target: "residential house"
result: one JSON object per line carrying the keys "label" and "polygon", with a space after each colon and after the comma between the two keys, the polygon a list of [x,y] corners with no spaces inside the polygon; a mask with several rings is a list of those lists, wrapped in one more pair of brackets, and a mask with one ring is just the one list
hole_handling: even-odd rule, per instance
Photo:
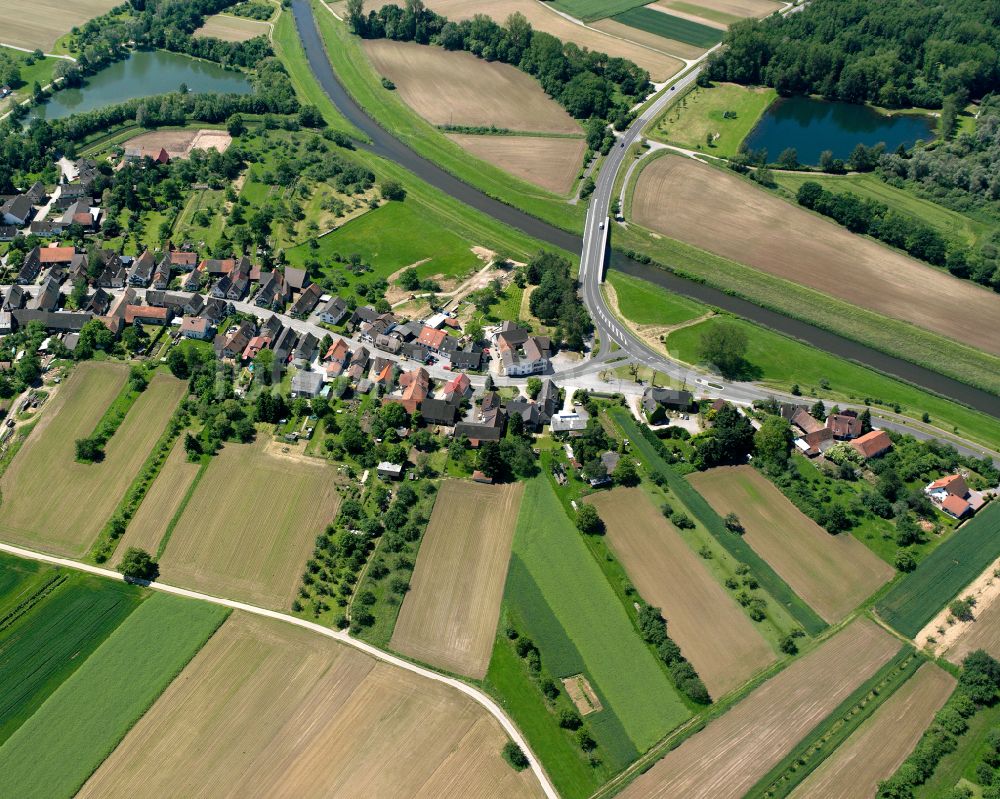
{"label": "residential house", "polygon": [[458,403],[471,393],[471,381],[465,373],[457,375],[442,388],[442,395],[446,400]]}
{"label": "residential house", "polygon": [[438,330],[424,325],[417,339],[418,342],[431,351],[436,352],[440,349],[445,339],[448,337],[446,331]]}
{"label": "residential house", "polygon": [[688,411],[693,403],[693,395],[688,391],[649,386],[643,392],[641,403],[644,414],[649,422],[653,424],[660,424],[666,417],[667,411]]}
{"label": "residential house", "polygon": [[386,461],[382,461],[377,466],[377,475],[381,478],[385,479],[398,480],[402,479],[404,471],[404,464],[394,464]]}
{"label": "residential house", "polygon": [[420,411],[426,423],[448,427],[454,426],[459,414],[459,405],[457,400],[426,398],[421,404]]}
{"label": "residential house", "polygon": [[290,327],[283,327],[276,338],[274,340],[275,366],[282,370],[285,367],[298,340],[298,335],[296,331]]}
{"label": "residential house", "polygon": [[125,162],[132,162],[141,161],[146,158],[162,164],[167,164],[170,160],[170,156],[164,148],[146,147],[131,145],[125,147],[123,157]]}
{"label": "residential house", "polygon": [[37,310],[50,311],[54,311],[58,308],[61,294],[59,281],[50,274],[42,284],[41,288],[29,307]]}
{"label": "residential house", "polygon": [[205,301],[201,314],[210,320],[213,324],[218,325],[224,319],[233,312],[233,306],[229,301],[217,298],[209,298]]}
{"label": "residential house", "polygon": [[464,435],[468,437],[472,446],[477,447],[482,442],[498,442],[502,436],[506,425],[507,415],[502,406],[502,401],[499,394],[493,390],[485,393],[480,401],[480,405],[473,422],[459,422],[455,428],[455,436]]}
{"label": "residential house", "polygon": [[350,350],[346,339],[338,338],[331,345],[323,356],[323,360],[338,364],[341,368],[345,368],[350,358]]}
{"label": "residential house", "polygon": [[571,412],[558,412],[552,415],[549,421],[550,429],[551,433],[556,436],[567,435],[580,435],[586,428],[588,418],[578,412],[573,411]]}
{"label": "residential house", "polygon": [[18,310],[26,305],[30,299],[30,295],[21,284],[14,284],[9,289],[0,308],[4,311]]}
{"label": "residential house", "polygon": [[850,440],[859,436],[862,434],[862,422],[856,412],[848,410],[838,414],[832,414],[826,418],[826,426],[833,432],[834,438],[840,441],[845,440]]}
{"label": "residential house", "polygon": [[6,199],[0,206],[0,219],[4,224],[24,227],[30,220],[34,212],[33,204],[27,195],[21,194]]}
{"label": "residential house", "polygon": [[246,295],[250,285],[250,277],[251,265],[249,259],[244,256],[230,268],[228,272],[222,276],[210,291],[212,297],[234,301],[240,300]]}
{"label": "residential house", "polygon": [[215,336],[214,344],[217,355],[223,358],[234,360],[240,359],[255,331],[253,323],[245,319],[226,333]]}
{"label": "residential house", "polygon": [[323,375],[318,372],[299,370],[292,377],[291,386],[291,390],[294,396],[299,397],[313,398],[319,395],[323,388],[324,382]]}
{"label": "residential house", "polygon": [[304,319],[315,309],[318,304],[322,291],[318,284],[311,284],[305,288],[296,300],[289,313],[294,317]]}
{"label": "residential house", "polygon": [[422,402],[430,395],[430,376],[426,370],[421,367],[402,374],[399,379],[399,384],[402,389],[402,397],[388,397],[384,402],[399,402],[411,414],[419,409]]}
{"label": "residential house", "polygon": [[353,381],[358,381],[364,379],[370,358],[370,353],[368,349],[364,347],[360,347],[352,354],[350,364],[347,370],[347,376]]}
{"label": "residential house", "polygon": [[804,434],[810,434],[815,433],[822,429],[829,429],[820,421],[811,416],[805,408],[798,407],[793,410],[790,420],[791,424],[797,428]]}
{"label": "residential house", "polygon": [[449,357],[453,368],[474,371],[478,371],[482,368],[483,352],[477,349],[460,349],[450,353]]}
{"label": "residential house", "polygon": [[539,419],[541,424],[548,424],[553,416],[559,411],[561,403],[559,390],[555,383],[550,379],[544,379],[542,385],[542,387],[536,399],[536,403],[539,409]]}
{"label": "residential house", "polygon": [[298,292],[303,290],[311,283],[307,273],[304,269],[287,266],[284,273],[285,279],[290,288],[294,292]]}
{"label": "residential house", "polygon": [[172,312],[166,308],[161,308],[145,305],[126,305],[124,318],[125,324],[132,324],[167,325],[173,317]]}
{"label": "residential house", "polygon": [[96,315],[101,316],[107,314],[114,297],[103,289],[99,288],[89,297],[83,310],[92,312]]}
{"label": "residential house", "polygon": [[16,225],[0,224],[0,241],[12,241],[19,234],[19,229]]}
{"label": "residential house", "polygon": [[253,360],[258,355],[260,351],[269,347],[271,340],[267,335],[256,335],[250,339],[242,354],[242,359],[244,362]]}
{"label": "residential house", "polygon": [[880,456],[892,448],[892,442],[888,434],[882,430],[873,430],[851,441],[850,444],[864,459],[867,459]]}
{"label": "residential house", "polygon": [[533,431],[537,430],[540,425],[540,417],[538,405],[533,401],[519,396],[508,401],[506,407],[507,412],[510,417],[517,415],[521,417],[525,429]]}
{"label": "residential house", "polygon": [[501,371],[508,376],[522,376],[542,373],[548,368],[551,355],[551,344],[548,337],[530,335],[527,331],[508,321],[503,323],[495,339],[495,344],[501,360]]}
{"label": "residential house", "polygon": [[312,333],[307,333],[300,337],[292,352],[294,365],[301,368],[309,365],[317,358],[319,341]]}
{"label": "residential house", "polygon": [[819,428],[796,438],[794,442],[796,447],[805,455],[810,458],[817,457],[825,452],[836,443],[831,430],[824,426],[820,426]]}
{"label": "residential house", "polygon": [[81,226],[86,231],[92,231],[97,229],[100,216],[100,208],[92,207],[89,199],[80,199],[68,206],[58,220],[63,229],[75,224]]}
{"label": "residential house", "polygon": [[959,474],[952,474],[931,482],[924,488],[924,492],[942,511],[956,519],[962,519],[975,513],[985,504],[985,498],[980,491],[971,491],[963,475]]}
{"label": "residential house", "polygon": [[151,285],[156,289],[165,290],[169,285],[172,265],[170,253],[164,253],[156,265],[152,277]]}
{"label": "residential house", "polygon": [[179,331],[181,336],[192,339],[205,341],[214,337],[214,329],[209,321],[203,317],[184,316]]}
{"label": "residential house", "polygon": [[36,181],[24,194],[34,206],[43,204],[47,196],[44,184],[40,181]]}
{"label": "residential house", "polygon": [[379,386],[386,393],[390,392],[394,383],[395,371],[395,366],[393,362],[385,358],[377,357],[373,360],[371,376],[371,381],[374,386]]}
{"label": "residential house", "polygon": [[332,325],[338,325],[346,315],[348,310],[346,302],[340,297],[336,296],[329,301],[319,312],[319,317],[322,322]]}
{"label": "residential house", "polygon": [[95,281],[95,285],[99,287],[117,289],[124,287],[127,279],[127,270],[119,255],[110,250],[102,249],[93,254],[102,269]]}
{"label": "residential house", "polygon": [[181,278],[180,286],[182,290],[189,292],[197,292],[200,288],[204,273],[198,268],[193,270]]}
{"label": "residential house", "polygon": [[154,270],[156,266],[154,257],[147,248],[139,257],[134,260],[128,272],[128,281],[129,285],[137,287],[148,287],[152,280]]}
{"label": "residential house", "polygon": [[176,268],[182,271],[190,272],[197,266],[198,262],[197,252],[186,250],[171,249],[167,254],[171,269]]}
{"label": "residential house", "polygon": [[291,297],[291,290],[282,272],[275,270],[261,275],[261,287],[254,299],[255,304],[259,307],[268,308],[275,311],[282,311]]}
{"label": "residential house", "polygon": [[[172,309],[175,315],[199,315],[196,313],[192,313],[189,309],[190,303],[190,299],[184,295],[156,289],[150,289],[145,294],[146,304],[157,307],[168,307]],[[203,307],[203,299],[198,295],[193,295],[199,298]]]}

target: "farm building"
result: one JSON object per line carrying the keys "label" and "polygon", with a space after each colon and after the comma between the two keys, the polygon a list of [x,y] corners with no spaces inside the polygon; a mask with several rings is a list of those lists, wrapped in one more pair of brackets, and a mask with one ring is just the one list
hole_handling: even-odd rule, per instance
{"label": "farm building", "polygon": [[970,490],[964,476],[960,474],[953,474],[931,482],[924,488],[924,492],[942,511],[956,519],[962,519],[972,515],[980,509],[986,502],[982,492]]}
{"label": "farm building", "polygon": [[887,433],[881,430],[873,430],[851,441],[850,444],[862,457],[866,459],[880,456],[892,448],[892,442]]}
{"label": "farm building", "polygon": [[404,465],[391,463],[386,461],[378,463],[377,470],[378,476],[382,478],[396,480],[402,479],[404,471]]}

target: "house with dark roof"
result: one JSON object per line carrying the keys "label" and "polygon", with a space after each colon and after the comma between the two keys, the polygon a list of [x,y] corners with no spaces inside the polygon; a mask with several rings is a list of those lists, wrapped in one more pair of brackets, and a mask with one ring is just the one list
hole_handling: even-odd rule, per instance
{"label": "house with dark roof", "polygon": [[41,288],[29,307],[37,310],[50,311],[54,311],[58,308],[60,300],[60,283],[50,274],[42,284]]}
{"label": "house with dark roof", "polygon": [[798,407],[793,410],[790,420],[790,423],[804,434],[811,434],[823,429],[827,429],[823,422],[816,419],[804,408]]}
{"label": "house with dark roof", "polygon": [[318,304],[322,291],[318,284],[311,284],[303,290],[291,308],[290,313],[294,318],[306,319]]}
{"label": "house with dark roof", "polygon": [[310,280],[306,270],[286,265],[284,275],[287,283],[293,292],[303,291],[310,283]]}
{"label": "house with dark roof", "polygon": [[538,429],[541,423],[540,418],[539,409],[535,401],[518,396],[507,402],[506,409],[509,417],[520,416],[523,422],[525,429],[533,431]]}
{"label": "house with dark roof", "polygon": [[240,359],[251,338],[255,333],[254,325],[249,320],[244,320],[226,334],[220,334],[215,337],[214,344],[217,355],[223,358],[234,360]]}
{"label": "house with dark roof", "polygon": [[33,322],[39,322],[48,330],[64,332],[79,332],[87,321],[93,318],[93,314],[87,312],[47,311],[27,309],[21,309],[9,312],[13,323],[12,328],[23,327]]}
{"label": "house with dark roof", "polygon": [[292,353],[293,359],[293,363],[300,368],[305,367],[312,363],[317,358],[319,341],[312,333],[307,333],[299,339],[294,348]]}
{"label": "house with dark roof", "polygon": [[454,426],[459,414],[459,405],[457,401],[452,401],[447,399],[427,398],[421,403],[420,412],[427,424],[439,425],[449,427]]}
{"label": "house with dark roof", "polygon": [[859,436],[862,434],[862,422],[856,412],[848,410],[838,414],[832,414],[826,418],[826,426],[833,432],[834,438],[840,441],[850,440]]}
{"label": "house with dark roof", "polygon": [[95,281],[95,286],[115,289],[124,287],[127,277],[127,270],[119,255],[113,251],[102,249],[95,252],[94,257],[102,268]]}
{"label": "house with dark roof", "polygon": [[822,426],[818,429],[797,437],[794,442],[797,448],[805,455],[810,458],[817,457],[825,452],[836,443],[833,437],[832,431],[824,426]]}
{"label": "house with dark roof", "polygon": [[483,352],[477,349],[461,349],[450,353],[450,361],[453,368],[474,371],[482,370]]}
{"label": "house with dark roof", "polygon": [[255,304],[259,307],[268,308],[275,311],[282,311],[291,297],[291,290],[282,273],[277,270],[261,275],[261,287],[254,299]]}
{"label": "house with dark roof", "polygon": [[240,300],[247,294],[250,284],[250,277],[251,265],[249,259],[244,256],[229,269],[212,288],[210,293],[212,297],[234,301]]}
{"label": "house with dark roof", "polygon": [[172,265],[170,253],[164,253],[157,263],[152,275],[151,285],[156,289],[165,290],[169,285]]}
{"label": "house with dark roof", "polygon": [[548,337],[531,335],[524,329],[509,321],[503,323],[494,341],[500,357],[503,373],[509,376],[523,376],[543,373],[548,368],[551,355],[551,343]]}
{"label": "house with dark roof", "polygon": [[140,256],[133,261],[128,273],[128,281],[129,285],[137,287],[148,287],[152,279],[155,266],[155,259],[150,251],[147,248]]}
{"label": "house with dark roof", "polygon": [[649,386],[644,390],[641,401],[644,414],[650,423],[656,424],[662,421],[666,416],[667,411],[685,411],[690,409],[693,402],[693,395],[688,391]]}
{"label": "house with dark roof", "polygon": [[319,316],[320,320],[326,324],[335,325],[339,324],[347,314],[348,308],[346,303],[340,296],[333,297],[320,311]]}
{"label": "house with dark roof", "polygon": [[27,195],[22,194],[9,198],[0,205],[0,220],[5,224],[23,227],[29,222],[34,212],[33,204]]}
{"label": "house with dark roof", "polygon": [[14,284],[8,290],[0,307],[0,310],[7,311],[16,310],[25,306],[30,298],[30,294],[19,284]]}

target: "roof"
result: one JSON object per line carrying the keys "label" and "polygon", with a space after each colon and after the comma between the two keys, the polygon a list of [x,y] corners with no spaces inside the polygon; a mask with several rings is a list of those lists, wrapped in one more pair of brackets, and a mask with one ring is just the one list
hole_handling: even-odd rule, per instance
{"label": "roof", "polygon": [[876,456],[886,451],[892,447],[892,442],[887,433],[882,430],[874,430],[857,438],[850,442],[852,447],[861,454],[863,458],[868,458]]}
{"label": "roof", "polygon": [[970,504],[964,499],[955,495],[949,494],[942,502],[942,508],[949,513],[957,518],[959,518],[971,510]]}
{"label": "roof", "polygon": [[203,317],[199,317],[185,316],[182,321],[180,328],[182,334],[187,332],[205,334],[210,327],[208,320]]}
{"label": "roof", "polygon": [[44,247],[39,249],[39,259],[42,264],[65,263],[71,262],[75,253],[75,248],[72,246],[50,247]]}
{"label": "roof", "polygon": [[469,378],[466,374],[462,373],[457,375],[443,387],[443,394],[450,394],[454,393],[464,395],[471,386],[471,382]]}
{"label": "roof", "polygon": [[802,430],[806,434],[814,433],[821,429],[824,429],[825,425],[814,417],[809,414],[805,409],[799,408],[792,415],[790,422]]}
{"label": "roof", "polygon": [[969,492],[967,484],[963,476],[959,474],[953,474],[941,478],[928,485],[927,490],[943,489],[949,494],[954,496],[965,497]]}
{"label": "roof", "polygon": [[439,349],[447,336],[446,332],[426,326],[424,326],[421,331],[418,337],[418,341],[422,344],[432,349]]}
{"label": "roof", "polygon": [[292,391],[299,393],[305,391],[312,393],[316,392],[322,385],[324,381],[323,375],[319,372],[305,371],[298,371],[292,376],[291,387]]}
{"label": "roof", "polygon": [[377,466],[377,472],[383,472],[397,475],[402,473],[403,468],[403,464],[396,464],[386,461],[382,461]]}
{"label": "roof", "polygon": [[286,266],[284,273],[285,279],[289,286],[297,290],[301,290],[308,284],[309,280],[306,271],[303,269]]}
{"label": "roof", "polygon": [[349,353],[349,346],[346,340],[341,338],[336,340],[328,349],[324,357],[329,360],[344,361]]}
{"label": "roof", "polygon": [[133,323],[137,318],[161,320],[165,321],[168,317],[168,309],[160,307],[156,307],[144,305],[128,305],[125,309],[125,321],[129,324]]}
{"label": "roof", "polygon": [[826,421],[826,426],[831,429],[836,437],[841,438],[853,438],[859,436],[862,431],[862,423],[859,417],[846,414],[831,414]]}
{"label": "roof", "polygon": [[441,399],[428,398],[423,400],[420,409],[421,413],[426,421],[437,424],[450,425],[454,425],[458,412],[458,403]]}

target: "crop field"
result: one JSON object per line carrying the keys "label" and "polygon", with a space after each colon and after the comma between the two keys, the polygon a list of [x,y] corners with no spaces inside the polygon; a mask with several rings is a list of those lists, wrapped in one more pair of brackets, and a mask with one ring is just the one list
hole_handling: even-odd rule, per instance
{"label": "crop field", "polygon": [[954,645],[948,649],[945,655],[949,661],[958,664],[971,652],[980,649],[984,650],[994,657],[1000,657],[1000,603],[995,600],[983,610],[977,609],[972,610],[975,620],[960,636]]}
{"label": "crop field", "polygon": [[201,591],[217,593],[275,609],[287,609],[293,599],[298,580],[316,538],[334,518],[340,501],[334,485],[334,471],[319,461],[292,460],[265,452],[267,435],[261,434],[255,444],[226,444],[207,469],[173,531],[160,562],[161,572],[165,580]]}
{"label": "crop field", "polygon": [[586,22],[592,22],[645,4],[645,0],[554,0],[552,6],[569,15]]}
{"label": "crop field", "polygon": [[34,561],[28,561],[0,552],[0,630],[7,624],[9,614],[14,612],[20,604],[33,594],[40,582],[56,570]]}
{"label": "crop field", "polygon": [[653,7],[676,11],[693,15],[728,25],[748,17],[763,17],[781,9],[782,3],[771,0],[689,0],[660,0],[653,3]]}
{"label": "crop field", "polygon": [[0,480],[3,501],[0,517],[0,535],[10,542],[40,547],[58,554],[78,557],[86,552],[133,480],[187,388],[185,383],[161,372],[154,376],[106,447],[106,457],[101,463],[85,464],[75,462],[74,440],[90,435],[126,380],[127,368],[109,363],[86,362],[78,365],[43,415],[13,463]]}
{"label": "crop field", "polygon": [[571,191],[582,166],[583,156],[586,150],[586,141],[581,138],[449,134],[448,138],[473,155],[494,165],[521,179],[559,195],[566,195]]}
{"label": "crop field", "polygon": [[653,8],[634,8],[614,16],[614,20],[627,26],[667,39],[674,40],[705,49],[712,47],[720,42],[724,31],[718,28]]}
{"label": "crop field", "polygon": [[283,623],[237,613],[216,634],[85,785],[79,797],[134,797],[136,784],[151,796],[371,796],[414,797],[419,796],[534,797],[542,794],[530,771],[515,773],[500,757],[506,738],[499,725],[472,701],[452,688],[378,662],[349,647]]}
{"label": "crop field", "polygon": [[617,488],[612,491],[593,495],[589,500],[606,524],[608,541],[644,600],[661,608],[668,624],[668,633],[694,667],[714,698],[718,698],[739,686],[776,659],[774,652],[733,598],[725,591],[686,543],[678,530],[665,519],[641,489]]}
{"label": "crop field", "polygon": [[1000,338],[994,334],[1000,327],[1000,295],[902,255],[795,206],[738,177],[685,158],[667,156],[649,162],[639,176],[632,205],[633,219],[643,226],[721,256],[886,315],[917,324],[929,330],[995,354],[1000,353]]}
{"label": "crop field", "polygon": [[5,794],[23,799],[49,799],[73,795],[225,619],[228,609],[156,592],[142,603],[79,667],[0,748],[0,766]]}
{"label": "crop field", "polygon": [[0,743],[6,740],[45,700],[107,637],[141,603],[142,593],[138,589],[93,577],[74,574],[60,584],[9,627],[0,632]]}
{"label": "crop field", "polygon": [[137,547],[155,554],[169,523],[179,508],[185,493],[200,468],[199,463],[188,463],[181,435],[175,444],[129,525],[117,549],[122,555],[130,547]]}
{"label": "crop field", "polygon": [[698,58],[705,53],[706,48],[690,44],[684,41],[665,37],[624,23],[616,17],[610,17],[589,24],[593,27],[611,36],[620,37],[657,51],[666,53],[675,57],[692,60]]}
{"label": "crop field", "polygon": [[597,694],[605,710],[587,717],[607,760],[613,755],[618,769],[691,715],[657,661],[643,641],[544,476],[526,482],[504,599],[540,650],[543,665],[556,678],[584,674]]}
{"label": "crop field", "polygon": [[[435,0],[431,0],[426,4],[429,9],[456,22],[471,18],[477,14],[485,14],[501,24],[513,13],[522,13],[534,29],[548,33],[565,42],[572,42],[581,47],[630,60],[649,72],[652,80],[659,82],[665,81],[683,68],[683,62],[665,53],[654,51],[633,42],[611,36],[597,30],[576,24],[534,0]],[[375,10],[392,0],[376,0],[365,5],[366,10]],[[343,16],[343,4],[334,2],[330,7]]]}
{"label": "crop field", "polygon": [[446,670],[479,679],[485,676],[492,651],[523,484],[489,486],[450,479],[442,484],[416,562],[410,589],[402,604],[391,641],[393,649]]}
{"label": "crop field", "polygon": [[948,603],[1000,556],[1000,503],[992,502],[918,564],[917,569],[906,575],[876,604],[875,608],[880,617],[906,636],[913,637]]}
{"label": "crop field", "polygon": [[909,754],[955,687],[956,679],[933,663],[927,662],[889,698],[829,757],[792,792],[791,799],[853,799],[860,796],[875,796],[879,782],[890,777]]}
{"label": "crop field", "polygon": [[625,799],[668,799],[682,796],[686,799],[739,799],[776,764],[813,728],[899,650],[899,641],[868,619],[859,619],[753,691],[744,699],[673,750],[618,795]]}
{"label": "crop field", "polygon": [[742,538],[818,613],[829,622],[839,621],[894,575],[894,570],[856,539],[848,535],[830,535],[802,513],[766,478],[751,466],[718,468],[691,475],[688,479],[720,515],[736,512],[746,531]]}
{"label": "crop field", "polygon": [[194,32],[195,37],[214,37],[224,41],[241,42],[260,36],[268,36],[271,28],[268,22],[225,14],[217,14],[206,18],[203,26]]}
{"label": "crop field", "polygon": [[364,41],[364,50],[377,72],[393,82],[400,97],[419,114],[434,125],[494,126],[515,130],[560,133],[580,133],[580,126],[563,108],[546,94],[534,78],[511,65],[483,60],[470,53],[446,50],[442,47],[381,39]]}
{"label": "crop field", "polygon": [[112,9],[117,3],[113,0],[76,0],[72,3],[67,3],[62,0],[5,0],[3,7],[3,27],[0,33],[0,42],[33,50],[37,48],[50,53],[57,39],[83,23]]}

